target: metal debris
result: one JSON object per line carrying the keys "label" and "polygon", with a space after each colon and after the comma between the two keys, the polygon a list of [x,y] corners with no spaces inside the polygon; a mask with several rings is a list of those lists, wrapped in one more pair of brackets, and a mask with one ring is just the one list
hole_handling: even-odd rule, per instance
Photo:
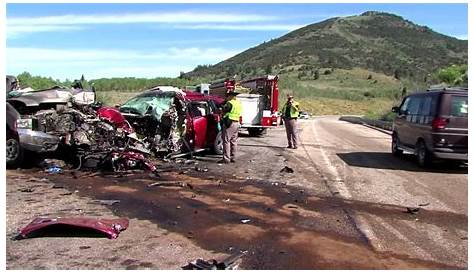
{"label": "metal debris", "polygon": [[245,224],[250,222],[252,220],[248,219],[241,219],[241,223]]}
{"label": "metal debris", "polygon": [[32,188],[23,188],[19,189],[20,192],[24,192],[29,193],[34,192],[34,189]]}
{"label": "metal debris", "polygon": [[120,200],[97,200],[96,202],[100,203],[102,205],[113,205],[117,203],[120,203]]}
{"label": "metal debris", "polygon": [[420,208],[414,208],[406,207],[406,213],[413,214],[417,214],[419,212]]}
{"label": "metal debris", "polygon": [[47,234],[52,232],[47,231],[46,228],[56,228],[57,232],[56,231],[52,234],[57,234],[71,236],[71,232],[75,232],[80,234],[80,232],[84,233],[84,229],[91,229],[99,233],[105,234],[108,238],[113,239],[117,238],[120,232],[128,228],[129,222],[127,218],[113,219],[99,219],[83,217],[56,217],[52,218],[36,218],[29,224],[20,230],[20,232],[16,239],[23,239],[36,236],[42,232]]}
{"label": "metal debris", "polygon": [[198,259],[181,268],[187,270],[236,270],[240,263],[243,256],[247,254],[247,251],[243,251],[232,255],[228,257],[220,262],[214,259],[206,261],[202,259]]}
{"label": "metal debris", "polygon": [[280,170],[280,172],[293,173],[294,173],[294,170],[291,168],[287,166],[286,166]]}
{"label": "metal debris", "polygon": [[195,188],[191,185],[192,184],[176,181],[166,181],[162,182],[158,182],[147,185],[147,187],[163,186],[180,187],[188,187],[191,189]]}

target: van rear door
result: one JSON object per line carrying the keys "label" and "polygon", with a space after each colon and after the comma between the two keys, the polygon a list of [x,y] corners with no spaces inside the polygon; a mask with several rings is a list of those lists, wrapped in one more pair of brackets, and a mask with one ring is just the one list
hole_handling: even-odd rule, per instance
{"label": "van rear door", "polygon": [[468,98],[467,93],[451,93],[443,94],[440,117],[446,121],[445,129],[439,130],[439,138],[444,138],[446,143],[445,146],[454,149],[467,149],[468,145]]}

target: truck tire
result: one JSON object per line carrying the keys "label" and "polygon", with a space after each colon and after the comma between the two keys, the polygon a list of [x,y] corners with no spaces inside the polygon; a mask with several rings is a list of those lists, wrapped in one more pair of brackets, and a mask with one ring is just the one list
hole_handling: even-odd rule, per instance
{"label": "truck tire", "polygon": [[221,130],[216,136],[214,143],[214,148],[213,146],[214,153],[218,155],[222,155],[223,153],[222,133],[222,131]]}
{"label": "truck tire", "polygon": [[265,128],[248,128],[248,132],[251,137],[256,137],[261,136],[267,133],[267,129]]}

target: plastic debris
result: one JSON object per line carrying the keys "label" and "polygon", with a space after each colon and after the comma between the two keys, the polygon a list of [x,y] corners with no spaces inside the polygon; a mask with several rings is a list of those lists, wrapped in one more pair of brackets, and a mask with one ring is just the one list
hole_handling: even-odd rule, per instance
{"label": "plastic debris", "polygon": [[245,224],[250,222],[252,220],[248,219],[241,219],[241,223]]}
{"label": "plastic debris", "polygon": [[49,167],[47,170],[48,173],[53,174],[57,174],[62,172],[62,168],[61,168],[57,166],[51,166],[53,167]]}

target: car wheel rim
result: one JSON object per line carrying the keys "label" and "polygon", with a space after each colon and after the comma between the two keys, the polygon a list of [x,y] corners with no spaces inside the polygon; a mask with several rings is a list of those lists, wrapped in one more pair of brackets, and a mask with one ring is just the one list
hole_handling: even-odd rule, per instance
{"label": "car wheel rim", "polygon": [[18,152],[18,144],[16,140],[11,139],[6,142],[6,156],[7,160],[13,160],[17,158]]}

